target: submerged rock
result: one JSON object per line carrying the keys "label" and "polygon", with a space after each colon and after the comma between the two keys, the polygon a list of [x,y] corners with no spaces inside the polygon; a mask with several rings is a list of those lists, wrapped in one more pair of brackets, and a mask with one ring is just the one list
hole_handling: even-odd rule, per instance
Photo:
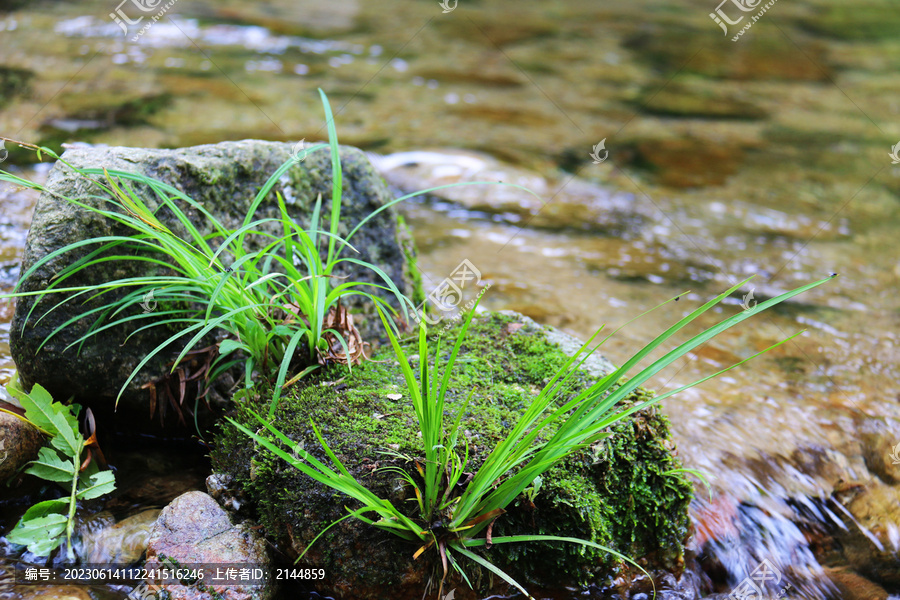
{"label": "submerged rock", "polygon": [[684,188],[722,185],[728,177],[738,172],[743,163],[746,150],[743,143],[736,141],[727,143],[695,138],[680,138],[676,139],[666,139],[644,140],[636,143],[629,148],[633,154],[632,162],[636,167],[644,169],[652,174],[657,183],[675,188]]}
{"label": "submerged rock", "polygon": [[870,472],[887,484],[892,485],[900,485],[900,438],[897,433],[898,429],[895,421],[879,417],[875,418],[869,418],[861,419],[857,426],[862,453],[866,466]]}
{"label": "submerged rock", "polygon": [[[832,76],[826,46],[818,41],[794,38],[788,39],[776,33],[766,34],[754,29],[753,36],[727,51],[696,50],[701,47],[716,47],[725,39],[720,30],[704,25],[702,30],[688,29],[652,24],[644,27],[625,41],[624,45],[650,64],[667,72],[681,71],[713,78],[745,80],[826,81]],[[729,32],[731,38],[739,31],[739,27],[732,27]],[[796,60],[798,48],[807,59]],[[686,38],[692,39],[693,44],[684,44]]]}
{"label": "submerged rock", "polygon": [[[601,543],[640,561],[648,570],[661,569],[681,572],[682,553],[689,526],[687,511],[692,487],[675,471],[681,463],[673,456],[666,418],[651,408],[615,424],[611,438],[575,454],[545,474],[528,499],[520,495],[493,524],[493,535],[542,534],[579,537]],[[327,463],[310,426],[312,420],[351,474],[380,497],[387,499],[415,519],[415,493],[384,468],[392,466],[415,472],[414,464],[400,457],[422,458],[421,441],[408,393],[392,349],[382,348],[350,374],[324,371],[280,401],[273,424]],[[514,314],[488,314],[474,319],[450,379],[445,415],[454,415],[470,392],[474,392],[459,427],[468,444],[469,462],[464,470],[474,472],[499,440],[580,343],[570,337]],[[223,425],[213,455],[213,469],[234,478],[255,506],[268,537],[289,557],[300,555],[320,531],[355,507],[354,501],[319,484],[252,442],[229,425]],[[416,546],[357,520],[347,519],[336,525],[310,547],[303,563],[326,570],[327,578],[319,592],[341,598],[399,600],[422,597],[428,581],[442,570],[433,548],[414,561]],[[482,555],[530,587],[603,583],[611,574],[622,575],[621,565],[607,553],[570,544],[496,544]],[[564,398],[610,370],[613,365],[598,357],[590,359],[564,392]],[[463,558],[469,578],[481,592],[505,593],[506,584]],[[244,398],[237,418],[255,431],[261,428],[245,408],[266,412],[266,395]],[[455,586],[457,598],[470,598],[467,585],[451,573],[444,592]],[[458,329],[450,329],[442,346],[448,350]],[[638,390],[626,403],[648,394]]]}
{"label": "submerged rock", "polygon": [[900,33],[900,19],[894,11],[879,10],[880,5],[864,3],[857,5],[838,5],[823,7],[823,9],[811,12],[799,20],[802,27],[815,33],[846,41],[862,41],[866,43],[872,43],[878,40],[895,40]]}
{"label": "submerged rock", "polygon": [[[111,407],[121,386],[139,362],[173,332],[160,326],[125,339],[136,327],[117,327],[102,332],[77,350],[69,345],[87,332],[94,318],[76,318],[100,302],[67,303],[37,322],[40,316],[62,299],[59,295],[43,299],[29,319],[34,300],[22,297],[17,303],[11,336],[11,352],[25,384],[40,383],[56,397],[65,398],[74,395],[78,402],[94,407]],[[148,175],[178,188],[206,208],[229,229],[239,228],[255,195],[272,173],[291,157],[291,144],[248,140],[174,150],[155,150],[134,148],[70,149],[62,157],[76,167],[101,167]],[[74,242],[102,235],[133,233],[129,230],[56,196],[63,195],[98,206],[98,187],[59,162],[51,172],[46,188],[51,192],[40,195],[24,253],[22,272],[50,253]],[[258,218],[278,216],[275,192],[280,192],[297,222],[308,223],[316,196],[323,195],[323,214],[330,214],[331,162],[327,148],[313,153],[286,173],[255,214]],[[390,210],[382,212],[355,235],[351,242],[360,252],[353,257],[380,265],[405,294],[413,290],[407,266],[406,235]],[[347,235],[356,224],[390,199],[387,188],[361,152],[347,146],[341,150],[343,172],[342,235]],[[140,386],[162,374],[174,356],[164,352],[147,366],[124,393],[118,411],[146,416],[149,393]],[[65,282],[68,286],[89,285],[124,277],[149,274],[147,263],[134,261],[111,261],[79,273]],[[76,252],[59,256],[22,282],[21,291],[44,290],[60,270],[85,253]],[[337,268],[336,275],[349,275],[359,281],[375,281],[377,276],[358,267]],[[188,216],[203,234],[213,231],[209,223],[195,209],[187,209]],[[144,186],[132,185],[152,210],[158,206],[157,197]],[[181,231],[173,215],[161,210],[158,218],[177,231]],[[44,339],[70,319],[74,319],[39,351]],[[269,223],[273,232],[281,228]]]}
{"label": "submerged rock", "polygon": [[99,133],[116,128],[129,128],[152,124],[154,115],[173,103],[173,97],[169,92],[147,94],[100,87],[83,95],[66,96],[61,101],[62,116],[55,116],[44,121],[39,128],[40,139],[39,145],[52,148],[67,147],[66,143],[75,140],[93,142]]}
{"label": "submerged rock", "polygon": [[890,600],[888,593],[880,586],[847,569],[835,568],[825,569],[830,579],[838,589],[840,591],[842,600]]}
{"label": "submerged rock", "polygon": [[841,493],[836,493],[836,501],[843,505],[845,527],[835,530],[835,536],[842,548],[843,555],[854,569],[873,581],[891,589],[900,588],[900,487],[888,486],[876,481],[864,486],[855,486]]}
{"label": "submerged rock", "polygon": [[[486,154],[459,150],[400,152],[384,156],[370,155],[376,168],[383,174],[388,183],[408,193],[428,188],[462,183],[487,182],[492,185],[458,185],[430,192],[430,196],[455,203],[469,210],[491,214],[494,219],[537,228],[580,231],[609,236],[631,238],[658,219],[651,203],[630,193],[616,192],[579,177],[547,178],[538,173],[500,161]],[[496,181],[511,185],[493,185]]]}
{"label": "submerged rock", "polygon": [[638,105],[651,114],[667,116],[736,119],[759,119],[767,116],[765,111],[754,103],[734,92],[724,92],[714,86],[688,79],[673,82],[663,86],[656,82],[645,90],[638,99]]}
{"label": "submerged rock", "polygon": [[96,531],[91,531],[82,535],[84,562],[90,564],[103,564],[107,563],[130,564],[137,562],[146,550],[152,529],[160,513],[160,509],[149,509],[125,518],[110,527],[103,527]]}

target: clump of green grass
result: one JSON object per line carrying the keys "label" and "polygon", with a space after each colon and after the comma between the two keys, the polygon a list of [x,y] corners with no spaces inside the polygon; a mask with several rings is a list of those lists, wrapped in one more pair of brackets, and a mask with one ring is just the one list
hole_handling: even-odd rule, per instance
{"label": "clump of green grass", "polygon": [[[411,197],[459,184],[440,186],[402,196],[384,204],[360,221],[345,238],[338,235],[341,217],[342,175],[336,128],[327,95],[319,89],[326,119],[329,144],[313,144],[281,165],[256,194],[239,229],[229,230],[199,203],[168,184],[140,174],[112,170],[74,167],[46,148],[28,147],[57,159],[97,185],[100,207],[66,197],[68,202],[126,226],[133,233],[79,240],[38,259],[22,276],[14,291],[0,298],[37,297],[22,325],[23,329],[34,318],[40,319],[67,303],[116,296],[107,302],[70,318],[50,333],[37,350],[77,320],[94,319],[88,331],[65,348],[80,348],[104,331],[124,324],[134,328],[124,341],[145,330],[162,327],[176,331],[146,355],[122,385],[116,402],[141,369],[176,341],[182,345],[170,373],[209,336],[223,330],[226,338],[219,342],[217,356],[205,371],[208,382],[243,362],[245,386],[251,386],[254,372],[275,380],[269,415],[273,415],[282,389],[330,360],[350,365],[362,358],[362,342],[341,301],[359,295],[393,315],[408,315],[414,305],[379,266],[354,257],[353,236],[369,221],[388,208]],[[332,178],[330,215],[322,215],[322,197],[315,198],[309,228],[299,226],[289,214],[283,198],[277,194],[279,218],[255,218],[260,206],[283,175],[312,152],[330,150]],[[88,268],[109,261],[141,262],[164,274],[127,277],[88,286],[66,286],[65,281]],[[22,282],[58,256],[87,251],[85,255],[65,266],[44,290],[21,292]],[[349,280],[334,274],[343,263],[375,274],[377,283]],[[192,223],[183,207],[196,211],[210,224],[213,233],[204,235]],[[45,192],[45,187],[0,170],[0,180]],[[32,315],[40,300],[53,293],[65,296],[41,316]],[[162,208],[169,211],[188,238],[181,237],[156,216]],[[152,191],[159,203],[154,211],[131,187],[137,183]],[[247,237],[265,241],[260,250],[247,250]],[[152,301],[160,310],[136,312],[138,305]],[[396,300],[396,309],[376,293],[378,289]],[[282,226],[278,235],[266,232],[270,225]],[[490,185],[512,185],[493,182],[475,182]],[[287,381],[292,368],[298,374]]]}
{"label": "clump of green grass", "polygon": [[523,585],[471,549],[501,543],[571,543],[602,550],[640,569],[630,558],[588,540],[550,535],[491,536],[492,525],[515,499],[536,493],[544,474],[572,454],[596,445],[611,435],[609,428],[631,415],[684,390],[738,366],[793,338],[788,338],[729,367],[680,388],[624,406],[618,405],[658,372],[723,331],[779,303],[832,279],[827,278],[803,286],[727,318],[670,350],[634,375],[628,375],[643,359],[746,282],[742,282],[699,307],[660,334],[618,368],[580,392],[568,393],[584,362],[603,342],[591,347],[600,330],[556,372],[504,438],[491,451],[469,480],[460,482],[469,462],[467,442],[460,446],[459,426],[468,406],[464,401],[454,415],[445,415],[445,402],[450,375],[475,311],[469,313],[443,367],[436,358],[442,356],[440,342],[429,344],[424,321],[418,332],[418,371],[414,370],[387,315],[381,314],[404,377],[423,443],[420,457],[396,456],[416,468],[412,471],[389,466],[415,493],[416,510],[411,512],[376,495],[354,478],[331,449],[314,422],[310,425],[328,460],[319,460],[263,417],[252,412],[274,441],[229,418],[236,429],[319,483],[343,493],[361,504],[340,520],[353,517],[416,544],[413,559],[432,549],[437,553],[444,571],[438,596],[451,566],[471,586],[459,559],[466,558],[508,582],[530,598]]}
{"label": "clump of green grass", "polygon": [[[343,299],[356,294],[393,311],[386,301],[370,291],[373,287],[387,290],[402,308],[410,302],[380,267],[351,256],[342,256],[344,248],[356,252],[348,240],[338,236],[341,211],[341,169],[337,136],[328,99],[321,93],[329,135],[329,146],[319,143],[302,151],[306,154],[330,147],[333,177],[331,212],[326,228],[320,228],[322,197],[316,198],[308,230],[294,222],[281,195],[277,195],[280,218],[255,218],[256,212],[283,174],[305,156],[292,157],[273,173],[256,195],[240,228],[230,231],[203,206],[167,184],[142,175],[103,169],[74,169],[86,177],[103,176],[93,180],[106,195],[100,208],[69,197],[67,201],[124,225],[134,232],[130,235],[112,235],[77,241],[44,256],[22,275],[20,282],[58,256],[89,247],[90,252],[62,269],[47,288],[36,292],[13,292],[12,296],[45,296],[52,293],[66,293],[66,297],[46,312],[78,299],[91,300],[113,291],[132,290],[60,324],[43,342],[40,347],[78,319],[94,318],[93,327],[69,346],[84,344],[105,330],[127,323],[135,326],[129,337],[150,328],[172,326],[178,330],[146,355],[122,386],[119,397],[143,366],[176,341],[187,339],[173,364],[172,370],[210,334],[221,328],[228,335],[219,345],[217,359],[210,370],[210,380],[243,360],[246,385],[250,385],[254,370],[275,377],[274,407],[292,365],[303,367],[302,375],[320,366],[317,359],[329,350],[329,340],[340,345],[348,363],[354,358],[348,339],[356,333],[352,326],[330,327]],[[96,286],[65,286],[66,279],[105,261],[142,261],[164,273],[111,280]],[[161,207],[167,208],[189,237],[185,240],[166,226],[131,187],[132,182],[145,185],[155,193]],[[334,271],[344,262],[375,273],[383,284],[377,285],[336,277]],[[214,231],[203,236],[184,212],[184,204],[203,215]],[[134,314],[134,307],[149,298],[165,309]],[[249,251],[245,242],[248,235],[264,241],[260,250]],[[279,234],[267,233],[265,227],[273,223],[282,227]],[[243,358],[233,359],[235,351],[242,351]],[[327,246],[324,258],[319,250]]]}

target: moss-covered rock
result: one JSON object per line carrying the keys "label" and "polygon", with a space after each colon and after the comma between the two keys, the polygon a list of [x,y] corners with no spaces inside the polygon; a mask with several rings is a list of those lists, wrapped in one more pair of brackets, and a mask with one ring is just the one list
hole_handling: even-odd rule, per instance
{"label": "moss-covered rock", "polygon": [[[121,386],[141,360],[173,333],[162,326],[131,336],[135,327],[120,326],[103,331],[79,350],[70,345],[90,329],[94,318],[76,318],[125,292],[118,290],[86,302],[68,302],[38,321],[43,313],[62,299],[58,295],[43,298],[29,319],[34,297],[18,299],[9,343],[21,377],[27,384],[40,383],[56,397],[75,396],[80,403],[100,410],[111,408]],[[158,150],[134,148],[82,148],[66,150],[62,158],[78,168],[104,168],[147,175],[175,187],[199,203],[229,230],[240,227],[257,193],[271,175],[292,156],[292,144],[249,140],[173,150]],[[44,192],[37,203],[24,254],[22,273],[52,252],[72,243],[100,236],[134,234],[133,230],[66,201],[64,196],[96,206],[101,205],[105,192],[60,161],[53,167]],[[299,224],[308,225],[317,196],[323,197],[322,215],[330,215],[332,181],[330,153],[325,149],[313,153],[285,173],[254,214],[258,219],[279,217],[276,192],[282,194],[290,214]],[[408,264],[412,249],[410,237],[391,210],[383,211],[361,228],[351,240],[356,258],[379,266],[397,285],[401,292],[412,296],[416,287]],[[386,185],[360,150],[342,146],[341,157],[343,174],[340,236],[346,237],[363,219],[392,199]],[[145,422],[149,392],[140,387],[164,373],[173,357],[163,351],[134,379],[119,401],[119,418],[142,417],[134,422]],[[94,285],[116,279],[152,274],[147,262],[115,260],[93,266],[66,280],[69,286]],[[60,270],[95,248],[84,247],[51,260],[20,283],[23,292],[45,289]],[[341,263],[334,273],[361,282],[383,283],[376,274],[350,263]],[[203,235],[213,232],[212,224],[198,210],[181,204],[189,219]],[[172,213],[164,208],[156,216],[187,240],[188,234]],[[160,205],[159,200],[145,185],[131,185],[153,211]],[[248,249],[260,248],[264,237],[247,237]],[[281,224],[269,223],[259,228],[277,235]],[[39,351],[46,338],[68,320],[68,324]],[[358,297],[350,297],[348,305],[358,306]]]}
{"label": "moss-covered rock", "polygon": [[[493,536],[521,534],[554,534],[591,540],[638,559],[647,567],[678,570],[689,525],[687,510],[692,488],[678,472],[665,418],[653,409],[640,412],[614,426],[612,438],[574,455],[545,474],[540,485],[519,497],[493,525]],[[396,359],[390,348],[382,348],[351,374],[336,370],[323,372],[280,400],[274,424],[313,455],[327,462],[309,424],[312,420],[355,478],[414,517],[415,498],[410,489],[382,467],[392,465],[415,471],[397,455],[423,456],[414,413]],[[460,428],[469,445],[468,472],[475,472],[486,456],[579,343],[572,338],[513,314],[490,314],[474,319],[451,377],[447,414],[452,415],[470,392],[472,396]],[[318,484],[225,424],[217,438],[213,454],[214,470],[230,475],[251,500],[268,536],[290,556],[299,555],[321,530],[345,514],[345,506],[354,508],[352,500]],[[432,551],[413,561],[417,547],[357,520],[347,519],[331,529],[310,548],[303,561],[328,572],[327,591],[345,599],[421,598],[428,581],[440,571]],[[621,570],[622,564],[607,553],[570,544],[497,544],[482,554],[523,582],[535,587],[601,582]],[[590,359],[564,392],[567,396],[613,368],[605,359]],[[267,409],[266,394],[240,397],[235,417],[255,430],[260,429],[247,408]],[[500,582],[473,564],[465,564],[471,580],[482,592]],[[440,359],[445,361],[458,324],[446,334]],[[651,393],[641,390],[625,401],[630,403]],[[457,598],[467,598],[458,579]]]}

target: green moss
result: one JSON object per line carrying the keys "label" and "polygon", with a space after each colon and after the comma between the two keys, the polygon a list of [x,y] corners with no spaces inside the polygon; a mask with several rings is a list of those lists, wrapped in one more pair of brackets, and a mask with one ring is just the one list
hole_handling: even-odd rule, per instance
{"label": "green moss", "polygon": [[[670,452],[668,420],[655,409],[636,414],[633,419],[621,422],[612,428],[610,439],[574,456],[546,473],[532,507],[522,498],[518,504],[528,509],[509,531],[501,524],[494,535],[533,533],[579,537],[611,548],[632,558],[645,558],[649,564],[671,569],[678,566],[689,527],[687,511],[692,495],[692,486],[678,474],[665,473],[682,465]],[[542,565],[539,579],[552,581],[553,573],[566,572],[580,583],[585,584],[610,571],[618,561],[608,554],[594,549],[561,543],[557,552],[549,553],[541,544],[521,544],[508,552],[508,562],[522,565],[518,572],[533,564]],[[651,393],[641,389],[624,401],[629,404],[640,401]]]}
{"label": "green moss", "polygon": [[[673,567],[679,560],[688,531],[687,509],[692,488],[680,475],[664,473],[681,465],[671,454],[667,420],[652,409],[618,423],[608,441],[576,454],[546,473],[533,501],[521,496],[494,524],[493,536],[537,533],[585,538],[637,558],[648,558],[650,566]],[[328,369],[286,397],[276,411],[276,425],[292,439],[303,442],[307,451],[328,462],[312,434],[311,421],[316,423],[325,439],[355,477],[415,518],[409,490],[397,484],[396,475],[374,470],[391,464],[413,471],[415,466],[380,453],[388,448],[414,458],[422,455],[415,418],[393,352],[383,348],[373,353],[373,359],[347,373],[345,369]],[[474,320],[451,378],[447,415],[453,416],[467,394],[474,393],[460,428],[469,445],[469,471],[474,471],[546,383],[568,358],[537,329],[521,326],[512,316],[494,314]],[[270,537],[300,552],[320,530],[343,515],[349,500],[325,489],[267,452],[256,452],[244,437],[227,428],[219,435],[213,457],[216,470],[234,475],[256,502],[259,519]],[[318,541],[307,558],[342,579],[365,578],[365,585],[391,587],[404,577],[400,563],[427,576],[427,565],[410,560],[415,547],[356,521],[346,520]],[[594,582],[610,573],[613,563],[605,552],[569,544],[497,544],[484,555],[530,583]],[[239,399],[238,420],[253,424],[246,407],[265,408],[264,394]],[[439,358],[446,361],[458,324],[445,335]],[[586,374],[575,377],[563,397],[591,383]],[[634,402],[650,392],[641,390],[627,401]]]}

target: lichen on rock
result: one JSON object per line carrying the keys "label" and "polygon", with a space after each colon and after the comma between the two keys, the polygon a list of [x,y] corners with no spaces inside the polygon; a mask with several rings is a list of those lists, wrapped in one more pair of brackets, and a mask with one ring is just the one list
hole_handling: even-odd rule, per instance
{"label": "lichen on rock", "polygon": [[[612,437],[572,456],[545,474],[533,498],[519,497],[493,525],[493,535],[544,534],[578,537],[599,543],[641,561],[646,568],[678,571],[689,526],[687,510],[692,486],[675,470],[681,465],[672,451],[667,420],[655,409],[641,411],[614,426]],[[387,347],[375,351],[371,360],[348,372],[329,370],[305,381],[279,402],[274,424],[319,459],[328,462],[309,425],[312,420],[351,474],[381,497],[416,517],[413,491],[380,468],[391,465],[414,469],[396,458],[397,453],[415,457],[423,455],[415,417],[394,353]],[[460,429],[468,443],[469,463],[466,470],[473,473],[530,402],[568,358],[559,341],[570,350],[578,345],[572,338],[518,315],[492,313],[475,317],[452,374],[446,409],[449,416],[474,389]],[[267,534],[287,555],[298,556],[320,531],[355,507],[351,500],[319,484],[265,450],[255,445],[229,425],[223,425],[215,444],[214,469],[229,476],[243,488]],[[344,598],[420,598],[428,580],[440,570],[430,552],[414,561],[415,546],[356,520],[348,519],[332,528],[313,545],[302,561],[328,572],[328,593]],[[606,553],[572,544],[496,544],[482,554],[525,584],[535,587],[600,583],[621,571],[621,564]],[[247,409],[263,410],[269,397],[259,389],[238,398],[235,418],[257,431],[258,425]],[[563,395],[576,392],[613,367],[606,360],[594,359],[569,384]],[[474,584],[483,591],[503,583],[472,564],[465,565]],[[442,347],[447,349],[458,332],[458,325],[448,331]],[[651,393],[640,389],[624,402],[634,402]]]}

